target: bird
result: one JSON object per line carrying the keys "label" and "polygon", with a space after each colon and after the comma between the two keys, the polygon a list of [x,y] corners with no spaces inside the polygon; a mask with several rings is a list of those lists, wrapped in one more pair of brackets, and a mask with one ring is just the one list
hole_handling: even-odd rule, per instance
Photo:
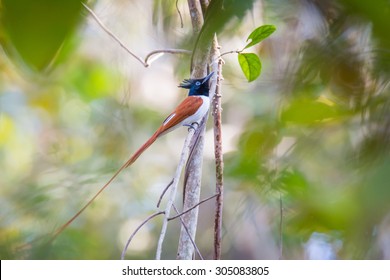
{"label": "bird", "polygon": [[167,116],[160,126],[150,138],[121,166],[107,182],[75,215],[53,233],[48,242],[52,241],[70,225],[110,184],[124,169],[131,166],[139,157],[145,151],[160,137],[179,127],[184,126],[190,127],[195,129],[194,123],[200,124],[199,123],[208,112],[210,106],[209,89],[209,81],[215,72],[212,72],[205,77],[198,79],[184,79],[179,85],[180,88],[189,89],[188,96],[178,105],[172,113]]}
{"label": "bird", "polygon": [[209,91],[209,80],[215,72],[212,72],[204,78],[198,79],[186,79],[178,86],[182,88],[189,89],[189,94],[163,122],[153,135],[141,146],[125,164],[125,168],[133,164],[144,151],[155,142],[157,138],[168,133],[181,126],[193,127],[193,123],[198,123],[208,111],[210,106]]}

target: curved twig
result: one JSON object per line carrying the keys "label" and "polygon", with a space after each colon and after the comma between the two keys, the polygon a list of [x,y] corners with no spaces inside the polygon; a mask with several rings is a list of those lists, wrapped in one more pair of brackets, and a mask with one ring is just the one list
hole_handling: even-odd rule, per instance
{"label": "curved twig", "polygon": [[[191,54],[192,52],[187,50],[179,49],[166,49],[156,50],[149,53],[144,59],[133,52],[111,31],[110,31],[93,11],[93,10],[86,5],[87,4],[81,3],[84,7],[94,19],[103,30],[115,41],[128,53],[144,66],[146,68],[150,66],[152,62],[156,60],[160,57],[165,53],[176,54]],[[149,58],[155,56],[153,60]],[[156,57],[156,54],[160,54],[158,55]]]}
{"label": "curved twig", "polygon": [[178,0],[176,0],[176,9],[178,13],[180,18],[181,28],[183,28],[184,27],[182,15],[178,6]]}
{"label": "curved twig", "polygon": [[235,50],[233,51],[228,51],[223,53],[219,55],[219,59],[220,58],[223,56],[228,55],[226,54],[231,54],[235,53],[239,54],[244,50]]}
{"label": "curved twig", "polygon": [[160,197],[157,204],[157,208],[159,208],[161,203],[162,199],[164,196],[166,192],[173,183],[174,180],[172,179],[171,181],[165,188],[160,196]]}
{"label": "curved twig", "polygon": [[[181,216],[182,215],[178,215],[178,216],[180,219],[181,223],[183,227],[186,231],[195,249],[201,260],[204,260],[203,256],[201,255],[200,251],[195,242],[191,236],[188,231],[188,229],[183,220]],[[179,212],[173,203],[173,207],[177,214],[178,212],[179,214]]]}
{"label": "curved twig", "polygon": [[127,250],[127,249],[131,242],[134,237],[137,233],[142,227],[144,225],[149,221],[155,217],[157,216],[166,213],[163,211],[159,211],[161,212],[157,212],[151,215],[142,222],[131,235],[128,240],[121,254],[121,260],[124,260],[125,254]]}
{"label": "curved twig", "polygon": [[132,51],[128,49],[122,41],[114,34],[110,31],[98,17],[86,4],[82,3],[82,4],[87,11],[91,14],[94,19],[105,32],[117,42],[118,42],[123,49],[124,49],[132,56],[142,64],[146,67],[147,67],[142,58],[133,53]]}
{"label": "curved twig", "polygon": [[216,197],[219,194],[214,194],[216,195],[213,195],[209,197],[204,199],[195,205],[176,215],[169,218],[168,217],[168,221],[170,221],[182,216],[205,202],[206,202],[211,199]]}
{"label": "curved twig", "polygon": [[[145,67],[151,66],[150,65],[151,63],[156,60],[164,54],[166,53],[173,54],[191,54],[192,52],[188,50],[180,49],[162,49],[158,50],[155,50],[151,52],[145,57],[145,62],[144,60]],[[152,56],[156,56],[152,59],[151,58]]]}

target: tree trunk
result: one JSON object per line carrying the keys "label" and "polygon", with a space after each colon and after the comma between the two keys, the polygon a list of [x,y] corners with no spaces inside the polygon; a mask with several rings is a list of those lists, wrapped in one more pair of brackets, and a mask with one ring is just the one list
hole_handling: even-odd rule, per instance
{"label": "tree trunk", "polygon": [[[205,126],[208,118],[208,114],[202,121],[198,129],[197,137],[194,137],[195,141],[186,167],[184,184],[184,200],[183,211],[190,208],[200,202],[200,196],[204,142]],[[184,215],[183,216],[184,226],[182,224],[178,248],[177,259],[189,260],[193,258],[195,248],[191,240],[195,240],[198,215],[198,206],[196,208]],[[210,44],[208,45],[198,46],[198,49],[194,53],[191,68],[191,78],[201,78],[207,75],[207,69],[209,54]],[[203,24],[203,14],[201,4],[199,0],[188,0],[189,9],[193,27],[194,37],[198,36]]]}

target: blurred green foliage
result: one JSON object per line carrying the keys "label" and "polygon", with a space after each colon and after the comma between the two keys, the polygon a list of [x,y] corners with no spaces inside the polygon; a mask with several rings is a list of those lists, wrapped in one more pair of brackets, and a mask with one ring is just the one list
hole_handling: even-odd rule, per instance
{"label": "blurred green foliage", "polygon": [[[390,167],[389,36],[389,7],[386,1],[310,1],[212,1],[213,7],[206,15],[205,35],[219,30],[219,41],[224,51],[234,51],[243,46],[247,35],[264,22],[276,25],[279,31],[259,45],[253,46],[253,52],[262,57],[262,76],[249,85],[242,74],[236,57],[225,56],[223,91],[224,142],[233,142],[225,157],[225,193],[223,257],[227,259],[272,258],[300,259],[307,258],[374,259],[389,258]],[[145,141],[184,94],[167,95],[185,75],[183,70],[172,71],[173,65],[178,69],[189,69],[189,59],[181,57],[160,58],[146,71],[119,48],[97,27],[82,20],[83,14],[79,1],[3,1],[1,5],[0,98],[0,204],[0,258],[5,259],[117,259],[129,235],[155,208],[159,195],[171,178],[185,131],[164,136],[129,170],[123,173],[86,212],[51,245],[45,244],[46,237],[78,210],[134,150]],[[106,22],[119,22],[125,31],[138,22],[139,34],[119,34],[138,54],[165,47],[190,46],[191,25],[184,2],[180,4],[185,29],[181,29],[174,1],[120,1],[114,2],[96,1],[96,10]],[[127,258],[152,259],[162,220],[156,219],[143,228],[130,247]],[[198,244],[207,259],[212,253],[213,203],[205,203],[200,210]],[[213,193],[213,162],[205,152],[203,196]],[[178,222],[170,226],[163,257],[175,258]],[[311,245],[320,240],[333,254],[313,255]],[[159,39],[154,30],[164,30],[164,36]],[[113,24],[114,31],[122,30]]]}
{"label": "blurred green foliage", "polygon": [[81,17],[81,1],[77,0],[62,1],[40,0],[35,1],[21,0],[3,0],[1,8],[1,22],[3,34],[2,45],[6,50],[16,61],[19,56],[30,68],[41,71],[48,67],[59,51],[66,38],[70,36],[79,22]]}
{"label": "blurred green foliage", "polygon": [[[378,229],[389,214],[390,207],[389,168],[390,112],[389,93],[388,50],[381,43],[389,40],[388,34],[374,31],[388,24],[389,5],[379,11],[377,7],[364,10],[365,1],[354,1],[354,5],[346,5],[351,1],[329,2],[306,1],[300,11],[318,11],[317,15],[309,15],[321,21],[323,33],[314,34],[297,48],[297,58],[290,58],[291,67],[284,73],[285,81],[279,81],[285,92],[277,115],[267,112],[249,122],[245,129],[246,133],[241,136],[238,152],[229,156],[227,165],[230,178],[241,178],[242,182],[254,186],[268,202],[281,200],[285,211],[282,218],[284,222],[283,239],[285,243],[285,258],[295,258],[293,253],[298,241],[306,242],[314,232],[321,232],[342,242],[342,248],[334,248],[339,258],[380,258],[387,256],[378,244],[379,236],[389,234]],[[275,225],[275,234],[279,229],[280,216]],[[370,34],[372,25],[374,33]],[[271,119],[267,114],[276,117]]]}

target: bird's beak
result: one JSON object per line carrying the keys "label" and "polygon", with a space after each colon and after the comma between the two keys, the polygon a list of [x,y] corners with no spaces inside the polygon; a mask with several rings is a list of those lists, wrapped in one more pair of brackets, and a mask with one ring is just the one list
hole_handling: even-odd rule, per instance
{"label": "bird's beak", "polygon": [[203,79],[202,84],[206,82],[213,76],[214,72],[212,72],[204,78]]}

